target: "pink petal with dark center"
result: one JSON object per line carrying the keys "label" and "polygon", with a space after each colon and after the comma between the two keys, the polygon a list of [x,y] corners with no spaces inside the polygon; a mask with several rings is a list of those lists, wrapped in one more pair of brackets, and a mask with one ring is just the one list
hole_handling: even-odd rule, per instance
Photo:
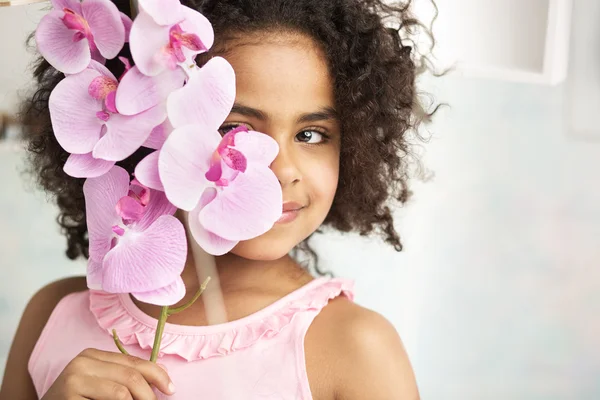
{"label": "pink petal with dark center", "polygon": [[159,162],[159,174],[168,199],[177,207],[189,211],[195,207],[205,189],[210,184],[204,176],[210,167],[210,160],[221,139],[220,135],[215,131],[205,129],[201,126],[195,125],[189,125],[174,130],[168,138],[160,151]]}
{"label": "pink petal with dark center", "polygon": [[67,74],[75,74],[84,70],[90,62],[91,56],[88,40],[73,41],[75,31],[69,29],[62,20],[65,13],[57,10],[51,11],[42,18],[35,33],[35,38],[38,50],[45,59],[56,69]]}
{"label": "pink petal with dark center", "polygon": [[83,17],[87,20],[94,39],[94,42],[101,55],[107,59],[115,58],[123,47],[125,40],[125,27],[119,11],[115,4],[110,1],[104,0],[84,0],[81,4]]}
{"label": "pink petal with dark center", "polygon": [[190,124],[199,124],[216,131],[228,116],[234,103],[236,93],[235,82],[235,74],[232,67],[224,58],[214,57],[201,68],[192,74],[187,84],[182,88],[174,92],[168,97],[167,106],[169,118],[175,128]]}
{"label": "pink petal with dark center", "polygon": [[122,219],[127,220],[131,220],[135,221],[140,219],[143,214],[145,210],[145,207],[133,198],[129,196],[124,196],[117,202],[116,209],[117,213]]}
{"label": "pink petal with dark center", "polygon": [[210,254],[217,256],[225,254],[232,250],[237,245],[238,241],[230,241],[222,238],[207,230],[201,225],[199,215],[203,208],[209,203],[215,199],[217,192],[215,188],[207,188],[203,194],[197,206],[188,215],[188,222],[190,231],[193,237],[203,250]]}
{"label": "pink petal with dark center", "polygon": [[145,303],[161,306],[170,306],[175,304],[185,297],[186,290],[185,285],[181,277],[178,277],[172,284],[158,289],[146,292],[137,292],[131,293],[135,298]]}
{"label": "pink petal with dark center", "polygon": [[179,24],[183,31],[188,34],[194,34],[200,39],[205,49],[201,49],[196,51],[183,47],[183,50],[185,57],[188,61],[187,63],[192,63],[195,56],[196,55],[204,52],[212,47],[214,42],[214,32],[211,24],[207,18],[197,11],[183,5],[185,20]]}
{"label": "pink petal with dark center", "polygon": [[237,171],[245,172],[247,167],[247,160],[245,156],[241,152],[234,148],[225,148],[220,151],[221,156],[226,165]]}
{"label": "pink petal with dark center", "polygon": [[112,227],[122,222],[115,209],[117,202],[128,193],[130,180],[127,171],[120,167],[115,166],[109,171],[100,177],[87,179],[84,184],[83,188],[85,199],[87,224],[89,240],[89,251],[90,257],[98,261],[103,259],[106,254],[110,249],[113,236]]}
{"label": "pink petal with dark center", "polygon": [[140,230],[146,230],[159,218],[164,215],[174,215],[177,209],[175,206],[170,203],[163,192],[155,190],[150,190],[150,200],[147,205],[144,213],[141,219],[132,225],[132,229]]}
{"label": "pink petal with dark center", "polygon": [[162,215],[146,230],[142,232],[127,232],[119,241],[117,245],[106,254],[103,263],[103,287],[105,291],[113,293],[135,293],[151,291],[170,285],[180,275],[183,270],[187,256],[187,247],[185,231],[182,224],[175,217],[168,215]]}
{"label": "pink petal with dark center", "polygon": [[200,213],[200,222],[205,229],[229,240],[248,240],[266,233],[281,216],[282,198],[281,187],[277,178],[268,167],[253,166],[244,173],[238,174],[234,181],[220,192],[215,200],[208,204]]}
{"label": "pink petal with dark center", "polygon": [[115,162],[113,161],[108,161],[100,159],[95,159],[91,152],[84,154],[71,154],[68,158],[63,168],[64,171],[69,175],[76,178],[94,178],[105,174],[114,166]]}
{"label": "pink petal with dark center", "polygon": [[102,101],[96,100],[88,94],[88,88],[91,82],[100,75],[96,70],[87,69],[78,74],[69,76],[59,82],[49,96],[49,109],[54,133],[58,142],[67,152],[79,154],[90,153],[100,138],[101,129],[105,122],[97,118],[96,113],[102,110]]}
{"label": "pink petal with dark center", "polygon": [[94,157],[114,161],[119,161],[128,157],[141,147],[149,136],[152,129],[163,121],[166,116],[164,110],[159,107],[154,107],[144,112],[133,116],[125,116],[118,114],[113,114],[110,119],[106,124],[107,128],[107,132],[97,143],[93,149],[93,153]]}

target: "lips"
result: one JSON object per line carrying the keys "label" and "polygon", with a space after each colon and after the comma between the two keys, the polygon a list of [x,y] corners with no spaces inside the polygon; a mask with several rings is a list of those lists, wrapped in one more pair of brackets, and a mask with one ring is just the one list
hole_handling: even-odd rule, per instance
{"label": "lips", "polygon": [[305,208],[302,204],[295,202],[284,202],[282,209],[282,214],[277,223],[282,224],[291,222],[296,219],[300,211]]}
{"label": "lips", "polygon": [[284,202],[283,205],[282,212],[297,211],[305,207],[299,203],[291,201],[288,202]]}

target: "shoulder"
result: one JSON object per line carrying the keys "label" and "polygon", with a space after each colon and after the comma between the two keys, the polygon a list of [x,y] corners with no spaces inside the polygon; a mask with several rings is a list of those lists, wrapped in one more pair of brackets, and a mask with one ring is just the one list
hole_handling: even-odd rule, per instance
{"label": "shoulder", "polygon": [[11,347],[8,357],[0,393],[0,399],[25,398],[37,399],[28,371],[28,361],[44,327],[57,304],[69,294],[87,289],[85,277],[71,277],[52,282],[36,292],[29,301],[24,310]]}
{"label": "shoulder", "polygon": [[351,400],[368,398],[373,399],[383,399],[416,400],[419,396],[413,371],[400,337],[395,328],[388,320],[378,313],[358,305],[344,297],[340,296],[329,303],[314,321],[316,331],[321,332],[322,345],[328,348],[327,352],[332,361],[330,362],[334,386],[333,390],[335,399]]}

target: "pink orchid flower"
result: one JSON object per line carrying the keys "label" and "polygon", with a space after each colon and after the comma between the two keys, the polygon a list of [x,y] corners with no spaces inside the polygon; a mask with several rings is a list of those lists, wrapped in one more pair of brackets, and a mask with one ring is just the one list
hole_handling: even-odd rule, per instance
{"label": "pink orchid flower", "polygon": [[[160,149],[174,128],[192,124],[208,127],[210,131],[216,131],[227,117],[230,112],[235,100],[235,73],[230,64],[223,57],[213,57],[201,68],[197,68],[192,71],[186,85],[182,88],[172,92],[167,99],[167,111],[169,118],[162,124],[154,129],[144,146],[155,149]],[[164,190],[158,171],[158,151],[149,155],[138,164],[135,171],[136,178],[145,185],[156,190]]]}
{"label": "pink orchid flower", "polygon": [[66,173],[75,177],[97,177],[107,172],[118,161],[125,159],[137,150],[148,138],[152,130],[166,119],[166,107],[158,105],[134,115],[122,115],[117,108],[116,99],[122,89],[113,74],[100,63],[92,61],[90,67],[77,74],[68,76],[59,83],[52,92],[49,99],[49,107],[53,129],[57,140],[62,147],[71,154],[64,167]]}
{"label": "pink orchid flower", "polygon": [[56,69],[67,74],[75,74],[84,70],[89,64],[92,58],[102,63],[107,59],[115,58],[127,40],[126,36],[131,25],[131,20],[117,9],[116,5],[109,0],[51,0],[54,9],[42,18],[37,28],[35,36],[38,49],[44,58]]}
{"label": "pink orchid flower", "polygon": [[161,306],[175,304],[185,296],[185,287],[180,275],[184,268],[187,255],[187,246],[185,230],[181,222],[173,216],[176,209],[166,198],[164,193],[148,189],[135,180],[131,181],[126,170],[115,165],[110,171],[100,177],[87,179],[83,188],[85,197],[89,240],[89,255],[87,281],[89,289],[102,290],[112,293],[130,293],[141,301]]}
{"label": "pink orchid flower", "polygon": [[[140,12],[132,24],[130,35],[130,45],[131,53],[135,63],[144,75],[155,76],[166,70],[176,70],[180,64],[186,69],[193,64],[193,58],[198,54],[206,51],[212,46],[214,39],[214,33],[210,22],[200,13],[188,7],[182,5],[177,1],[170,0],[162,3],[156,0],[141,2]],[[171,11],[164,14],[160,12],[172,7]]]}
{"label": "pink orchid flower", "polygon": [[173,130],[159,153],[159,175],[168,199],[177,207],[190,212],[188,216],[190,229],[194,238],[205,251],[214,255],[221,255],[231,250],[239,241],[246,240],[262,235],[270,229],[282,214],[282,193],[278,179],[269,167],[278,153],[278,144],[267,135],[240,127],[228,132],[223,138],[218,132],[199,125],[187,125]]}

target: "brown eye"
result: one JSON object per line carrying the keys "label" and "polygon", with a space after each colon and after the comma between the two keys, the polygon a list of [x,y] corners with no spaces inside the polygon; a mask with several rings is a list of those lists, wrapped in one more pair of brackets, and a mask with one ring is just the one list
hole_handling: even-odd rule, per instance
{"label": "brown eye", "polygon": [[226,123],[228,124],[223,124],[218,130],[219,133],[223,136],[229,132],[230,131],[236,128],[241,126],[245,126],[248,130],[254,130],[250,125],[242,123]]}
{"label": "brown eye", "polygon": [[296,135],[296,140],[303,143],[314,144],[318,144],[323,142],[326,138],[325,134],[314,130],[306,130],[301,132]]}

